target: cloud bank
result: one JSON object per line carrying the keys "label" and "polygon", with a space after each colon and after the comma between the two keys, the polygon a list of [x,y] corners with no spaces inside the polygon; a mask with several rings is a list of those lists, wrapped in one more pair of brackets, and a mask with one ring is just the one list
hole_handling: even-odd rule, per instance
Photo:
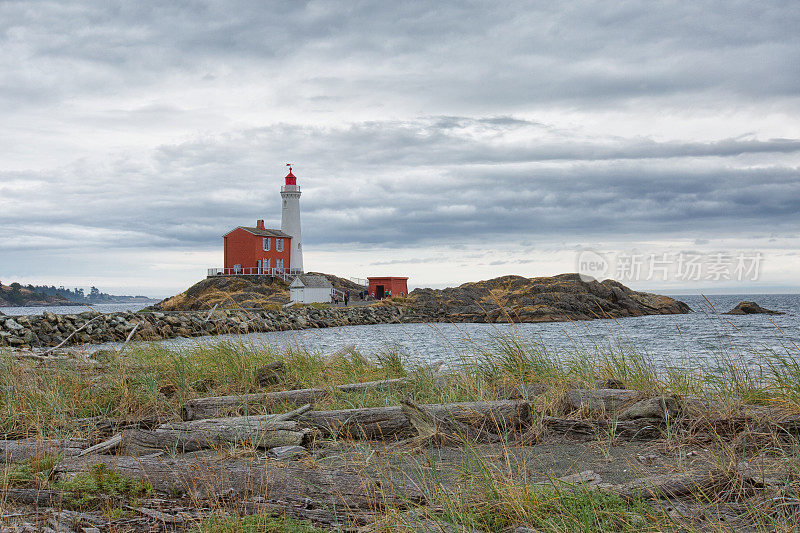
{"label": "cloud bank", "polygon": [[[182,288],[218,251],[225,231],[263,217],[277,224],[283,163],[294,160],[303,191],[304,244],[308,250],[370,249],[369,265],[388,268],[398,264],[398,250],[460,250],[478,243],[518,252],[538,246],[572,247],[595,242],[668,242],[684,238],[712,245],[722,239],[776,235],[792,250],[800,217],[800,70],[800,10],[794,2],[764,4],[701,2],[683,5],[509,2],[496,6],[443,2],[393,5],[383,2],[69,2],[0,2],[0,143],[7,148],[0,166],[0,274],[52,279],[90,271],[122,285],[140,283],[116,264],[123,253],[148,259],[142,268],[164,268],[164,287]],[[531,264],[533,260],[509,255],[488,261],[498,267]],[[431,272],[441,267],[429,256],[406,258]],[[89,266],[73,259],[81,249],[96,258]]]}

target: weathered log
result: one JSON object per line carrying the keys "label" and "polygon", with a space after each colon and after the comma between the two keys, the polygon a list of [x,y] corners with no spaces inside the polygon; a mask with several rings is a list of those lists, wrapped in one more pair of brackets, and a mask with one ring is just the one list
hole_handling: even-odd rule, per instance
{"label": "weathered log", "polygon": [[54,475],[58,477],[70,477],[89,471],[94,464],[102,463],[121,475],[148,481],[155,491],[173,496],[183,493],[195,498],[207,498],[261,496],[268,500],[295,499],[302,501],[306,498],[318,505],[366,509],[379,508],[385,505],[399,506],[424,503],[424,495],[411,481],[391,477],[388,472],[363,470],[357,473],[349,470],[305,467],[299,464],[280,462],[263,458],[235,459],[220,459],[216,454],[212,456],[185,458],[96,455],[65,459],[54,468]]}
{"label": "weathered log", "polygon": [[205,419],[236,414],[247,414],[260,412],[270,405],[276,403],[283,403],[298,404],[312,403],[329,395],[332,391],[347,392],[362,392],[367,390],[384,391],[400,386],[407,381],[403,378],[396,378],[387,380],[347,384],[329,388],[313,388],[250,394],[200,398],[189,400],[181,406],[181,418],[186,421]]}
{"label": "weathered log", "polygon": [[498,386],[493,389],[493,397],[499,399],[518,400],[530,400],[548,391],[548,385],[541,383],[523,383],[513,384],[505,384]]}
{"label": "weathered log", "polygon": [[311,521],[316,525],[323,525],[333,530],[342,530],[342,523],[351,526],[363,526],[374,523],[377,517],[385,514],[380,510],[347,508],[349,509],[337,508],[332,506],[327,508],[309,506],[307,501],[291,498],[282,497],[278,502],[267,502],[260,496],[244,502],[238,501],[237,504],[244,514],[262,514],[267,513],[279,516]]}
{"label": "weathered log", "polygon": [[85,440],[45,439],[27,438],[16,440],[0,440],[0,463],[20,462],[21,461],[41,457],[47,455],[54,455],[69,456],[78,455],[84,449],[89,447],[89,442]]}
{"label": "weathered log", "polygon": [[122,434],[120,434],[112,437],[112,438],[100,443],[94,445],[82,451],[77,455],[81,456],[98,453],[102,453],[110,450],[115,449],[119,446],[122,441]]}
{"label": "weathered log", "polygon": [[434,410],[422,405],[418,405],[408,398],[403,398],[401,402],[401,410],[408,419],[420,439],[438,445],[460,445],[467,441],[472,442],[496,442],[501,439],[497,434],[485,431],[481,431],[471,426],[454,419],[446,412],[438,417]]}
{"label": "weathered log", "polygon": [[[414,436],[416,432],[408,418],[400,406],[387,406],[344,410],[324,411],[310,411],[298,419],[301,424],[318,429],[325,436],[336,436],[360,439],[381,439],[390,437],[403,438]],[[531,410],[529,402],[504,400],[500,401],[425,405],[436,417],[442,418],[446,416],[484,432],[499,434],[507,433],[529,424],[531,420]]]}
{"label": "weathered log", "polygon": [[590,440],[611,437],[635,440],[648,440],[658,438],[661,434],[661,425],[664,421],[649,419],[623,420],[585,420],[550,417],[543,417],[542,423],[545,429],[552,434],[564,435],[579,439],[585,439]]}
{"label": "weathered log", "polygon": [[794,441],[800,434],[800,418],[796,417],[771,418],[767,413],[760,417],[748,416],[713,417],[684,417],[678,425],[681,429],[695,436],[701,436],[712,440],[721,437],[731,438],[740,433],[747,432],[751,438],[766,437]]}
{"label": "weathered log", "polygon": [[642,398],[643,394],[639,391],[624,389],[571,389],[566,392],[562,400],[563,412],[568,413],[579,410],[590,414],[615,412],[621,408],[631,404],[635,401]]}
{"label": "weathered log", "polygon": [[676,498],[694,494],[702,495],[711,492],[729,482],[731,478],[723,472],[706,469],[700,469],[682,475],[666,476],[656,476],[639,479],[625,485],[619,489],[620,495],[626,498],[649,498],[653,499],[664,498]]}
{"label": "weathered log", "polygon": [[44,489],[21,488],[9,487],[3,490],[2,497],[5,500],[12,501],[21,504],[29,505],[37,507],[53,507],[60,508],[64,502],[64,493],[60,491]]}
{"label": "weathered log", "polygon": [[[248,421],[215,427],[193,428],[166,425],[153,430],[134,429],[125,431],[120,444],[120,452],[127,455],[148,455],[160,449],[174,453],[184,453],[209,448],[216,448],[233,444],[242,444],[256,448],[270,448],[279,446],[300,445],[307,443],[311,432],[298,427],[297,422],[288,421],[259,425],[258,422]],[[249,419],[254,417],[240,417]]]}
{"label": "weathered log", "polygon": [[135,429],[128,430],[90,448],[83,451],[81,455],[106,452],[113,449],[118,449],[125,455],[148,455],[159,449],[176,453],[184,453],[233,444],[243,444],[258,448],[270,448],[306,444],[311,431],[299,427],[297,423],[290,420],[310,410],[310,404],[287,413],[269,415],[234,417],[163,424],[153,430]]}

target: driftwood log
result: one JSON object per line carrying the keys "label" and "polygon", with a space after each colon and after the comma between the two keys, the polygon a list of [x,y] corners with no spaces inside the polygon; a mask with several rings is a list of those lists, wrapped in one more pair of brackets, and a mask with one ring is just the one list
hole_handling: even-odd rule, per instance
{"label": "driftwood log", "polygon": [[551,434],[568,436],[580,440],[590,440],[611,437],[633,440],[648,440],[660,437],[662,433],[661,428],[663,421],[654,419],[620,420],[593,420],[571,419],[551,417],[543,417],[542,423],[546,432]]}
{"label": "driftwood log", "polygon": [[[387,406],[344,410],[324,411],[310,411],[298,419],[301,425],[317,429],[325,436],[334,436],[364,439],[406,438],[414,436],[417,432],[400,406]],[[504,400],[502,401],[473,402],[425,405],[425,409],[441,420],[446,417],[470,426],[480,432],[488,432],[496,434],[504,434],[531,423],[531,408],[529,402]]]}
{"label": "driftwood log", "polygon": [[3,498],[9,501],[41,508],[48,507],[61,508],[64,501],[64,492],[46,489],[24,488],[9,487],[3,490]]}
{"label": "driftwood log", "polygon": [[162,450],[174,453],[183,453],[232,445],[245,445],[255,448],[270,448],[284,446],[306,444],[309,438],[310,431],[300,428],[295,421],[280,422],[262,426],[252,421],[243,422],[235,421],[229,425],[201,428],[188,428],[177,425],[166,425],[153,430],[132,429],[124,431],[119,447],[121,453],[134,456],[151,454],[156,451]]}
{"label": "driftwood log", "polygon": [[626,498],[649,498],[653,499],[664,498],[678,498],[693,494],[700,495],[706,495],[718,489],[731,481],[731,477],[722,472],[709,469],[700,469],[684,474],[669,476],[656,476],[639,479],[625,485],[619,491],[620,495]]}
{"label": "driftwood log", "polygon": [[[275,502],[265,502],[262,497],[256,497],[250,500],[236,502],[245,514],[256,514],[271,513],[275,515],[310,521],[317,525],[323,525],[334,531],[342,531],[342,524],[348,524],[348,526],[364,526],[375,523],[377,517],[385,514],[379,509],[355,509],[351,507],[346,509],[333,507],[324,508],[309,506],[307,501],[295,498],[288,498],[284,497]],[[352,528],[343,531],[354,531]]]}
{"label": "driftwood log", "polygon": [[71,456],[78,455],[83,450],[89,447],[89,442],[84,440],[46,439],[27,438],[16,440],[0,440],[0,464],[23,461],[29,459],[38,458],[47,455],[52,455]]}
{"label": "driftwood log", "polygon": [[401,410],[417,433],[417,438],[425,442],[429,442],[435,445],[458,445],[468,442],[497,442],[502,438],[498,435],[490,431],[483,431],[455,419],[447,412],[437,415],[435,411],[423,405],[419,405],[405,397],[401,402]]}
{"label": "driftwood log", "polygon": [[310,430],[300,427],[297,422],[290,420],[311,409],[309,404],[298,409],[284,414],[233,417],[163,424],[152,430],[138,429],[131,429],[85,451],[84,456],[88,452],[99,453],[115,449],[126,455],[147,455],[159,450],[175,453],[186,453],[208,448],[216,448],[232,445],[244,445],[256,448],[270,448],[306,444],[310,436]]}
{"label": "driftwood log", "polygon": [[329,395],[332,391],[343,392],[386,391],[401,386],[407,381],[403,378],[341,385],[331,388],[312,388],[252,394],[199,398],[190,400],[184,403],[181,408],[181,418],[186,421],[205,419],[226,416],[233,414],[249,414],[261,412],[270,405],[277,403],[286,403],[299,405],[307,403],[312,403]]}
{"label": "driftwood log", "polygon": [[260,496],[268,500],[297,499],[309,505],[335,506],[342,509],[355,508],[365,509],[380,508],[384,505],[399,506],[424,503],[425,497],[413,483],[403,479],[393,478],[386,472],[358,471],[306,467],[299,464],[288,464],[263,458],[235,459],[221,459],[215,454],[204,457],[179,458],[161,457],[138,457],[103,455],[68,458],[57,465],[54,470],[55,477],[71,477],[88,471],[96,464],[105,464],[121,475],[148,481],[156,492],[173,495],[186,494],[194,498],[207,498]]}
{"label": "driftwood log", "polygon": [[109,418],[101,416],[73,419],[68,422],[71,427],[77,427],[87,431],[95,431],[101,437],[106,438],[118,433],[123,430],[135,428],[152,429],[168,421],[168,417],[154,415],[152,416],[133,418]]}
{"label": "driftwood log", "polygon": [[562,408],[565,413],[570,413],[579,410],[586,414],[592,414],[613,413],[627,406],[644,397],[640,391],[625,389],[571,389],[566,392],[562,400]]}

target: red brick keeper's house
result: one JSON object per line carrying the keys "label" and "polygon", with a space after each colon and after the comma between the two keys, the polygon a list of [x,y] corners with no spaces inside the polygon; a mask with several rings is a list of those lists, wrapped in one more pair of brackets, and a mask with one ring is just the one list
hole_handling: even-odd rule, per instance
{"label": "red brick keeper's house", "polygon": [[290,258],[291,244],[291,236],[277,229],[266,229],[263,220],[258,220],[255,227],[238,227],[223,236],[224,242],[224,274],[270,274],[275,270],[281,272],[291,270]]}

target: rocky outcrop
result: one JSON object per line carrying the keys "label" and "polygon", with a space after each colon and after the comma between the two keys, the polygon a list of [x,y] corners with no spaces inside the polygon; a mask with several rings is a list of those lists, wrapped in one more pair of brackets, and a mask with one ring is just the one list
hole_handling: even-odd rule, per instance
{"label": "rocky outcrop", "polygon": [[[197,283],[182,293],[163,300],[148,309],[162,311],[181,311],[209,309],[214,307],[234,309],[247,308],[268,308],[276,309],[290,301],[289,285],[279,278],[265,275],[261,276],[217,276],[209,277]],[[364,288],[348,280],[329,274],[309,272],[308,275],[320,275],[329,280],[334,288],[344,291],[349,290],[353,295]]]}
{"label": "rocky outcrop", "polygon": [[734,309],[722,314],[731,315],[765,314],[772,315],[781,315],[786,313],[777,311],[763,308],[756,303],[751,301],[742,301]]}
{"label": "rocky outcrop", "polygon": [[599,319],[660,314],[676,314],[690,312],[690,307],[684,303],[665,296],[634,291],[614,280],[584,282],[578,274],[564,274],[553,277],[526,278],[521,276],[505,276],[486,281],[466,283],[454,288],[440,290],[428,289],[415,289],[409,296],[409,304],[422,314],[433,319],[461,322],[531,322]]}
{"label": "rocky outcrop", "polygon": [[156,340],[179,337],[192,337],[206,335],[280,331],[296,329],[323,328],[339,326],[419,321],[423,318],[398,307],[374,306],[369,307],[343,307],[323,308],[305,307],[276,310],[249,311],[245,310],[218,310],[210,314],[206,311],[154,312],[123,312],[103,314],[91,312],[67,315],[57,315],[49,312],[39,315],[0,317],[0,347],[57,346],[75,331],[79,330],[65,345],[124,341],[136,327],[132,340]]}
{"label": "rocky outcrop", "polygon": [[289,301],[289,294],[288,285],[279,278],[265,276],[217,276],[207,278],[195,284],[185,291],[175,296],[165,299],[154,305],[149,309],[161,311],[182,311],[210,309],[216,306],[220,308],[277,308]]}

